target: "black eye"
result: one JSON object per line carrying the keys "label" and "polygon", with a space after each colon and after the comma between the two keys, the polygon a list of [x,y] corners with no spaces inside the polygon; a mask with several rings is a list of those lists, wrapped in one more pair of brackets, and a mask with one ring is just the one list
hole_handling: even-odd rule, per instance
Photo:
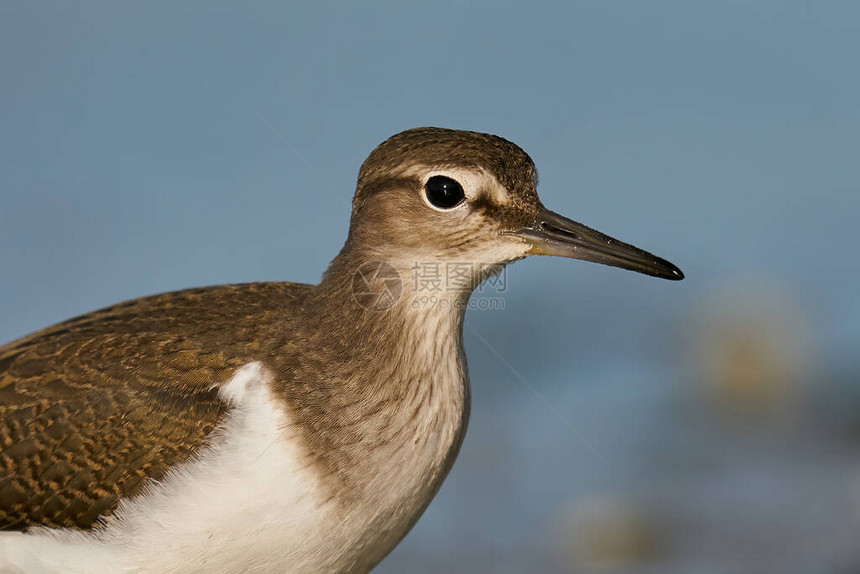
{"label": "black eye", "polygon": [[445,176],[438,175],[429,178],[425,185],[425,191],[428,201],[434,206],[441,209],[450,209],[458,205],[464,200],[465,196],[462,186],[457,181]]}

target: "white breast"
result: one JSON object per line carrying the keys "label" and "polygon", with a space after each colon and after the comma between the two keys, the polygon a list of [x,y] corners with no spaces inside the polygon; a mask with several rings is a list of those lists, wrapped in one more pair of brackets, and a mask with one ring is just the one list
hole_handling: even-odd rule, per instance
{"label": "white breast", "polygon": [[236,405],[225,422],[213,435],[210,445],[195,459],[172,470],[160,484],[151,483],[145,493],[122,503],[106,529],[84,533],[68,530],[37,529],[28,534],[0,534],[0,571],[36,572],[236,572],[251,569],[262,572],[314,572],[318,549],[310,542],[321,539],[320,531],[326,512],[307,461],[291,439],[292,428],[270,395],[266,374],[257,362],[239,369],[219,393],[224,400]]}

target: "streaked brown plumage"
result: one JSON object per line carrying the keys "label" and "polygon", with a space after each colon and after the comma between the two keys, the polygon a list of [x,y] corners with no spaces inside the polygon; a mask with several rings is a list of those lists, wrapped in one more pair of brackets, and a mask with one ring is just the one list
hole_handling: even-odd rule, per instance
{"label": "streaked brown plumage", "polygon": [[237,367],[271,351],[267,348],[290,328],[280,319],[307,297],[311,286],[286,283],[262,283],[187,290],[134,300],[66,321],[0,348],[0,529],[19,529],[34,525],[89,528],[115,508],[118,498],[137,494],[146,479],[159,480],[170,467],[183,461],[200,448],[227,408],[212,387]]}
{"label": "streaked brown plumage", "polygon": [[[366,249],[386,246],[384,219],[391,214],[377,212],[384,202],[367,200],[380,195],[399,194],[418,177],[404,175],[405,168],[421,165],[483,166],[523,199],[510,210],[514,228],[532,214],[521,211],[536,200],[534,165],[522,149],[496,136],[423,127],[398,134],[377,147],[361,167],[351,217],[350,238],[320,286],[285,283],[264,283],[194,289],[137,299],[72,319],[0,348],[0,529],[22,529],[33,525],[90,528],[111,514],[120,498],[137,494],[148,479],[157,480],[200,448],[228,408],[217,397],[217,387],[240,365],[265,357],[280,375],[275,384],[281,388],[323,473],[331,477],[332,489],[348,499],[361,483],[362,469],[369,461],[361,445],[361,428],[376,425],[386,406],[397,406],[408,393],[395,386],[382,393],[351,367],[358,364],[374,375],[392,370],[389,354],[401,336],[397,322],[379,321],[355,303],[349,290],[353,273],[367,258]],[[301,308],[316,294],[309,321]],[[343,382],[336,389],[324,383],[331,377]],[[477,240],[469,229],[459,243]]]}

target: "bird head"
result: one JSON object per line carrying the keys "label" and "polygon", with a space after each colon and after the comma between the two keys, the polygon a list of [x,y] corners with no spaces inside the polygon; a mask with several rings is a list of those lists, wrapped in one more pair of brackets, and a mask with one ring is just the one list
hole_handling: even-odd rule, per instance
{"label": "bird head", "polygon": [[353,202],[348,244],[399,269],[406,269],[418,262],[470,262],[476,264],[476,280],[480,281],[479,268],[496,268],[529,255],[551,255],[596,262],[671,280],[683,279],[682,271],[666,260],[589,228],[545,208],[537,195],[537,172],[531,158],[518,146],[498,136],[474,132],[436,128],[415,128],[392,136],[377,147],[362,165]]}

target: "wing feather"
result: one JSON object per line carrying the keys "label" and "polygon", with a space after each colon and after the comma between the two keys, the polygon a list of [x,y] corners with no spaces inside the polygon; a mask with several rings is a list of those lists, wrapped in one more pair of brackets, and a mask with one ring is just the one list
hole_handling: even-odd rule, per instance
{"label": "wing feather", "polygon": [[187,290],[134,300],[73,319],[0,347],[0,530],[18,530],[33,526],[92,528],[114,511],[120,498],[136,495],[148,480],[160,480],[170,468],[187,460],[200,448],[229,408],[217,397],[217,386],[227,381],[234,370],[267,350],[268,345],[287,336],[291,313],[310,292],[310,286],[285,283],[258,283]]}

